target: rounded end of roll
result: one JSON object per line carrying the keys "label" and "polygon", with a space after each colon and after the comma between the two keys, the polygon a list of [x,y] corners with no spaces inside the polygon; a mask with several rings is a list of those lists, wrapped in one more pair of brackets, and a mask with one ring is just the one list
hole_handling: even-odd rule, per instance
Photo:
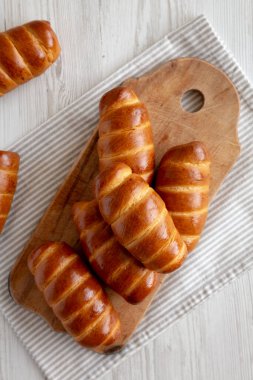
{"label": "rounded end of roll", "polygon": [[100,101],[99,108],[100,115],[101,117],[105,115],[110,109],[110,108],[113,109],[121,107],[123,103],[129,104],[127,103],[139,102],[138,98],[133,90],[127,87],[116,87],[109,91],[103,95]]}
{"label": "rounded end of roll", "polygon": [[9,170],[17,170],[19,169],[20,157],[18,153],[9,151],[4,151],[0,150],[0,166],[2,169]]}
{"label": "rounded end of roll", "polygon": [[146,299],[146,297],[150,296],[153,292],[157,285],[158,281],[158,273],[149,270],[145,268],[145,270],[144,268],[146,274],[138,284],[131,292],[127,297],[125,297],[127,301],[131,304],[136,305],[140,303]]}
{"label": "rounded end of roll", "polygon": [[61,50],[61,49],[58,38],[56,34],[52,28],[50,22],[46,20],[34,20],[24,25],[24,27],[27,27],[34,34],[35,38],[39,39],[40,43],[42,43],[46,51],[48,61],[52,64],[59,57]]}
{"label": "rounded end of roll", "polygon": [[131,169],[128,165],[121,163],[112,163],[98,175],[95,179],[95,195],[97,200],[98,200],[103,196],[104,196],[118,186],[128,177],[132,174],[132,170]]}
{"label": "rounded end of roll", "polygon": [[176,146],[168,150],[163,157],[161,161],[160,166],[166,165],[166,162],[171,161],[180,163],[183,162],[199,163],[207,161],[210,161],[210,156],[206,146],[203,142],[199,141],[193,141],[189,143]]}
{"label": "rounded end of roll", "polygon": [[182,237],[186,245],[188,253],[192,252],[195,248],[199,242],[200,238],[200,235],[186,236],[188,235],[182,235]]}
{"label": "rounded end of roll", "polygon": [[32,274],[34,274],[35,271],[41,256],[47,251],[53,252],[54,251],[61,248],[61,249],[65,249],[63,248],[67,247],[66,243],[62,242],[56,242],[48,241],[36,248],[28,255],[27,262],[28,267]]}
{"label": "rounded end of roll", "polygon": [[80,234],[83,230],[90,228],[93,225],[103,220],[99,210],[98,204],[96,199],[95,199],[91,201],[83,201],[77,202],[72,205],[72,216],[75,224]]}

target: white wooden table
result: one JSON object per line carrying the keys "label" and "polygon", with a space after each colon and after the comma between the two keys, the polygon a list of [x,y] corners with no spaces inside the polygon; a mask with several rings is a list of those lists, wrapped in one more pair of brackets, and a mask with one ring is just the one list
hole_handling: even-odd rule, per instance
{"label": "white wooden table", "polygon": [[[0,0],[0,31],[34,19],[49,19],[59,35],[63,49],[62,64],[58,64],[56,77],[50,72],[13,92],[0,100],[0,149],[5,147],[37,126],[99,82],[125,63],[169,32],[201,13],[205,14],[231,50],[253,84],[253,0],[128,0],[57,0],[43,0],[39,1],[23,0]],[[165,333],[104,377],[104,380],[192,380],[217,380],[221,379],[240,380],[253,380],[253,270],[235,281],[192,312],[169,329]],[[38,380],[44,378],[36,365],[28,355],[0,313],[0,380]]]}

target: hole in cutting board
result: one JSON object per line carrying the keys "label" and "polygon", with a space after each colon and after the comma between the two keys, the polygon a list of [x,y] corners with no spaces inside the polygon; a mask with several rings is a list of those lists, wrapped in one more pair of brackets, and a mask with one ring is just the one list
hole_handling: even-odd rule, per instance
{"label": "hole in cutting board", "polygon": [[204,103],[204,95],[199,90],[193,89],[185,92],[181,98],[181,105],[184,111],[191,113],[197,112],[203,107]]}

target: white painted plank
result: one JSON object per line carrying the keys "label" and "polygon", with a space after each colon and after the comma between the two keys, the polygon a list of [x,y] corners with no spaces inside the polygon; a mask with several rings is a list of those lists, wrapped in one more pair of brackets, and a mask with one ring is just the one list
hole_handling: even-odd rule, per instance
{"label": "white painted plank", "polygon": [[[32,19],[49,19],[60,37],[63,50],[61,58],[47,73],[6,96],[0,100],[0,149],[37,126],[113,72],[122,65],[173,29],[181,25],[201,13],[205,14],[233,53],[253,83],[252,63],[253,59],[253,4],[251,0],[191,0],[137,0],[88,0],[84,1],[50,0],[33,1],[29,0],[0,0],[0,31]],[[169,379],[208,380],[226,379],[237,380],[249,380],[253,378],[253,331],[252,327],[253,315],[253,270],[220,292],[172,327],[165,333],[145,348],[105,376],[103,380],[165,380]],[[44,378],[2,317],[0,315],[0,380],[38,380]]]}

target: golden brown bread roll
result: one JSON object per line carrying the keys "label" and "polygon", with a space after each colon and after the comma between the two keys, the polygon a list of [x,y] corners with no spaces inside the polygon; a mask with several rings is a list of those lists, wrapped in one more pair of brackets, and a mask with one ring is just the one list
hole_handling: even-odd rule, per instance
{"label": "golden brown bread roll", "polygon": [[174,225],[164,203],[158,194],[137,174],[133,174],[130,167],[122,163],[117,163],[101,172],[96,179],[96,187],[95,191],[101,213],[107,223],[109,223],[118,241],[138,260],[146,267],[151,270],[164,273],[170,272],[178,268],[184,260],[187,254],[187,250],[185,245]]}
{"label": "golden brown bread roll", "polygon": [[18,86],[41,74],[58,58],[61,49],[57,38],[48,21],[33,21],[21,26],[16,27],[5,32],[0,33],[0,97]]}
{"label": "golden brown bread roll", "polygon": [[156,180],[156,189],[164,201],[169,212],[173,219],[175,225],[185,242],[189,251],[193,250],[199,240],[201,232],[204,226],[207,216],[209,197],[210,165],[210,160],[209,155],[205,146],[202,142],[195,141],[184,145],[177,146],[169,150],[163,157],[160,164]]}
{"label": "golden brown bread roll", "polygon": [[105,283],[129,302],[135,304],[140,302],[151,293],[155,286],[157,281],[157,274],[145,268],[126,251],[117,241],[110,227],[103,219],[100,213],[97,200],[87,202],[84,201],[73,204],[73,218],[80,234],[80,238],[84,252],[94,270]]}
{"label": "golden brown bread roll", "polygon": [[98,127],[99,135],[98,146],[98,150],[100,171],[104,169],[113,162],[121,162],[130,166],[134,173],[141,175],[149,184],[153,177],[155,162],[154,146],[151,126],[147,110],[144,104],[140,102],[137,96],[132,89],[124,87],[117,87],[108,92],[101,98],[100,105],[100,121]]}
{"label": "golden brown bread roll", "polygon": [[43,293],[48,304],[62,323],[67,332],[81,345],[101,351],[108,349],[116,342],[120,335],[120,322],[117,314],[99,283],[91,274],[76,253],[67,244],[59,242],[47,242],[38,249],[32,252],[28,258],[28,266],[35,279],[36,284]]}
{"label": "golden brown bread roll", "polygon": [[0,234],[3,229],[9,213],[13,199],[16,189],[17,184],[19,167],[19,163],[20,159],[18,154],[13,152],[5,151],[0,151]]}

